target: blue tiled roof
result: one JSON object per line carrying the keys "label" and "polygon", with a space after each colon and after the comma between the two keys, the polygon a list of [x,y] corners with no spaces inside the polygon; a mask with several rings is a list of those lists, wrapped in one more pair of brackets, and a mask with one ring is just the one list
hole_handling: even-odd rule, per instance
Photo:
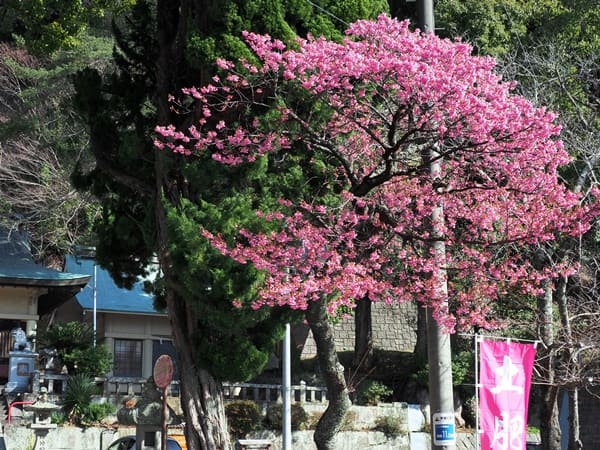
{"label": "blue tiled roof", "polygon": [[27,234],[16,231],[9,231],[5,229],[0,229],[0,285],[53,287],[84,286],[89,279],[88,275],[81,272],[76,272],[72,273],[59,271],[47,268],[33,261],[28,243]]}
{"label": "blue tiled roof", "polygon": [[118,287],[113,280],[109,273],[100,266],[96,266],[96,276],[94,281],[94,267],[95,263],[94,259],[78,257],[68,255],[66,261],[66,266],[67,270],[88,274],[92,277],[85,289],[76,295],[77,300],[84,309],[92,310],[94,303],[94,285],[96,290],[96,311],[102,311],[120,313],[153,314],[165,314],[165,312],[155,309],[153,303],[153,295],[146,293],[143,287],[143,281],[136,282],[131,290]]}

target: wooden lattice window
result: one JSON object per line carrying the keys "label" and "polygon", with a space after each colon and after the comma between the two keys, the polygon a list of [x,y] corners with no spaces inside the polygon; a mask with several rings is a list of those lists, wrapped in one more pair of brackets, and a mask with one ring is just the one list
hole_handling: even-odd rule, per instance
{"label": "wooden lattice window", "polygon": [[113,372],[114,376],[127,377],[142,377],[142,341],[140,340],[115,339],[114,344],[114,363]]}

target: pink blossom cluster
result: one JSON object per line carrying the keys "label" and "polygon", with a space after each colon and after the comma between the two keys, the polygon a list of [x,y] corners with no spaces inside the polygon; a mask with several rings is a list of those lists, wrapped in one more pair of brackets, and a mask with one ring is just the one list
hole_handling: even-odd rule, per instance
{"label": "pink blossom cluster", "polygon": [[[592,211],[579,206],[580,198],[560,184],[556,169],[571,161],[560,140],[556,115],[512,93],[513,83],[503,81],[495,72],[493,58],[472,56],[469,45],[411,31],[408,23],[381,16],[375,21],[359,21],[350,26],[343,43],[308,37],[291,49],[267,36],[245,32],[245,39],[262,64],[218,62],[225,75],[213,78],[214,84],[184,91],[198,102],[199,119],[195,127],[183,131],[170,127],[158,127],[157,146],[188,155],[210,151],[213,158],[229,165],[247,163],[274,152],[286,152],[292,144],[300,145],[316,157],[336,165],[337,184],[347,186],[336,206],[285,202],[280,212],[264,216],[281,224],[280,232],[252,233],[241,229],[238,245],[228,246],[220,236],[203,232],[222,253],[244,263],[250,262],[266,273],[266,282],[253,307],[283,305],[304,310],[313,299],[327,298],[332,313],[341,305],[352,307],[355,301],[367,296],[374,301],[397,302],[415,300],[433,308],[438,321],[448,328],[493,325],[493,301],[512,293],[537,294],[542,281],[570,268],[558,267],[535,270],[525,256],[528,247],[552,240],[560,233],[579,235],[587,230]],[[262,106],[278,112],[277,123],[251,114],[252,106]],[[445,215],[433,235],[431,219],[433,210],[441,206]],[[442,259],[431,249],[434,240],[443,240],[447,252]],[[448,294],[439,289],[440,279],[447,280]]]}

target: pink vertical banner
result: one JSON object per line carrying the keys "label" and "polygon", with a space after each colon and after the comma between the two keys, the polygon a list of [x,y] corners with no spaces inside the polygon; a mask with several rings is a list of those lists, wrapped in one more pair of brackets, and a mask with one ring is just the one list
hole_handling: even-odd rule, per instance
{"label": "pink vertical banner", "polygon": [[480,355],[480,406],[481,450],[526,450],[528,406],[532,372],[535,358],[535,346],[531,344],[525,344],[506,341],[491,341],[482,340],[479,345]]}

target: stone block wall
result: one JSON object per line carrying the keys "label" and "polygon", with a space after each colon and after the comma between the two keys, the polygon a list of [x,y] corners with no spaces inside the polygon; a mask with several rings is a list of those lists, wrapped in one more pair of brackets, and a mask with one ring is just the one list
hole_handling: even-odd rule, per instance
{"label": "stone block wall", "polygon": [[[422,450],[430,448],[430,438],[428,433],[407,431],[396,436],[386,436],[383,432],[368,430],[353,430],[339,432],[335,439],[335,448],[340,450],[353,449],[388,450]],[[50,429],[44,436],[44,449],[49,450],[105,450],[111,442],[120,436],[135,433],[130,429],[119,430],[115,429],[94,428],[82,429],[71,426]],[[34,448],[35,440],[35,434],[30,428],[21,426],[10,426],[5,429],[4,438],[5,448],[9,450]],[[313,438],[313,431],[294,431],[292,437],[292,445],[294,450],[316,450]],[[254,432],[249,438],[258,439],[269,439],[272,443],[272,450],[281,450],[282,446],[281,434],[271,431]],[[457,450],[476,450],[475,435],[471,433],[457,433]],[[407,420],[401,417],[406,408],[402,406],[387,405],[388,413],[393,410],[399,414],[399,420]],[[371,419],[365,419],[366,415],[373,414],[378,407],[372,407],[371,412],[364,410],[359,413],[360,419],[370,423]]]}
{"label": "stone block wall", "polygon": [[[374,303],[372,311],[372,322],[375,347],[382,350],[404,352],[413,352],[416,341],[417,317],[417,309],[415,303],[408,303],[389,305],[381,303]],[[354,326],[351,331],[354,333]]]}
{"label": "stone block wall", "polygon": [[[382,303],[372,303],[372,321],[374,345],[377,349],[386,351],[413,352],[416,341],[417,317],[417,307],[412,303],[406,303],[389,305]],[[350,316],[342,319],[334,325],[334,335],[338,352],[354,351],[354,317]],[[305,327],[295,327],[293,334],[296,347],[301,350],[301,359],[308,359],[316,357],[316,346],[309,330]]]}
{"label": "stone block wall", "polygon": [[[41,433],[37,436],[31,428],[22,426],[6,426],[4,432],[4,437],[5,445],[7,450],[18,449],[30,449],[37,445],[35,448],[43,448],[47,450],[105,450],[119,435],[118,430],[99,428],[90,428],[84,429],[71,426],[60,427],[51,429],[44,433]],[[38,442],[41,438],[44,442]]]}

